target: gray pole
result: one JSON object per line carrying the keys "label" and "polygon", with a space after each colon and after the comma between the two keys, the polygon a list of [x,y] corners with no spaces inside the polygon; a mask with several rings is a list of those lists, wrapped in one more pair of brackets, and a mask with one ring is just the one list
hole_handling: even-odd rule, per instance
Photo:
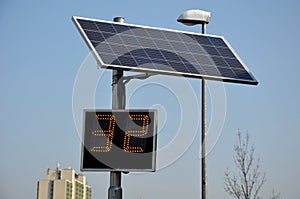
{"label": "gray pole", "polygon": [[[204,79],[202,79],[202,140],[201,138],[202,144],[202,150],[201,148],[202,154],[201,160],[202,170],[202,199],[206,199],[208,198],[207,195],[207,167],[206,148],[206,84]],[[202,23],[202,34],[206,34],[206,23]]]}
{"label": "gray pole", "polygon": [[[118,109],[125,109],[125,103],[126,97],[125,84],[124,84],[122,79],[123,75],[123,70],[113,70],[112,79],[112,108],[113,110]],[[110,174],[110,186],[108,192],[108,199],[122,199],[121,177],[121,172],[119,171],[111,171]],[[118,17],[114,17],[114,22],[124,23],[124,18]]]}

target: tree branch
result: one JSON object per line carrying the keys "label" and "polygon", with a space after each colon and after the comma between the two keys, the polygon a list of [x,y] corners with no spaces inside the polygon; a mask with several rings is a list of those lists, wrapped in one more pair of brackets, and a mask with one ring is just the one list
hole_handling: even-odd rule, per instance
{"label": "tree branch", "polygon": [[[250,141],[249,143],[250,138],[248,133],[243,137],[240,131],[238,131],[238,138],[237,142],[234,146],[234,153],[235,151],[234,159],[234,163],[238,171],[238,175],[230,173],[228,169],[225,173],[224,179],[225,185],[224,190],[231,196],[236,199],[260,199],[259,193],[262,187],[266,180],[265,173],[261,174],[259,170],[260,169],[259,162],[258,158],[256,164],[254,164],[255,158],[254,153],[255,149],[253,145],[249,148]],[[277,197],[273,199],[278,199]]]}

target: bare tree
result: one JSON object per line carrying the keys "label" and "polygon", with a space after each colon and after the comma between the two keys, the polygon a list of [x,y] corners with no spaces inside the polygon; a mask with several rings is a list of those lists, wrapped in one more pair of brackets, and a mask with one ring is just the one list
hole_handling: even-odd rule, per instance
{"label": "bare tree", "polygon": [[280,199],[281,197],[280,198],[280,193],[276,193],[273,189],[272,194],[270,199]]}
{"label": "bare tree", "polygon": [[229,195],[236,199],[261,199],[259,193],[262,187],[266,180],[266,174],[260,172],[260,168],[259,159],[254,157],[254,149],[253,145],[249,147],[249,137],[248,133],[243,137],[240,131],[238,131],[238,140],[234,147],[234,153],[235,151],[234,159],[234,163],[237,168],[238,172],[233,174],[227,169],[225,173],[224,179],[225,185],[224,189]]}

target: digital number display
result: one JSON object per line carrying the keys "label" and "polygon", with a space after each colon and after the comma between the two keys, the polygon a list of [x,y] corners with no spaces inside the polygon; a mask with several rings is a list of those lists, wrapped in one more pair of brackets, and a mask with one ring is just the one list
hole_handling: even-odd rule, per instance
{"label": "digital number display", "polygon": [[156,134],[157,124],[156,120],[157,111],[153,110],[84,110],[84,117],[83,142],[82,152],[81,171],[97,170],[110,171],[155,171],[156,153],[156,142],[157,138]]}

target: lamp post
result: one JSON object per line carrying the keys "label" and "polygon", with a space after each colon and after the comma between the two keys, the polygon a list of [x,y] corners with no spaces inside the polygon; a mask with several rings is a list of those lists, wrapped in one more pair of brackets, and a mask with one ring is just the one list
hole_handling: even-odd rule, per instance
{"label": "lamp post", "polygon": [[[207,168],[206,147],[206,86],[205,79],[202,79],[202,121],[201,125],[202,133],[201,139],[202,143],[201,152],[201,159],[202,183],[201,181],[202,189],[202,199],[207,199]],[[177,21],[185,25],[191,26],[199,24],[203,25],[202,26],[202,34],[206,34],[206,24],[208,24],[210,20],[211,14],[212,13],[200,10],[188,10],[182,14],[178,17]]]}
{"label": "lamp post", "polygon": [[[123,70],[119,70],[115,69],[114,71],[113,69],[112,80],[112,109],[115,110],[121,109],[125,109],[126,94],[125,85],[122,79],[123,77]],[[122,199],[121,177],[122,173],[119,171],[111,171],[110,174],[110,186],[108,192],[108,199]],[[115,17],[113,22],[124,23],[124,18],[120,17]]]}

